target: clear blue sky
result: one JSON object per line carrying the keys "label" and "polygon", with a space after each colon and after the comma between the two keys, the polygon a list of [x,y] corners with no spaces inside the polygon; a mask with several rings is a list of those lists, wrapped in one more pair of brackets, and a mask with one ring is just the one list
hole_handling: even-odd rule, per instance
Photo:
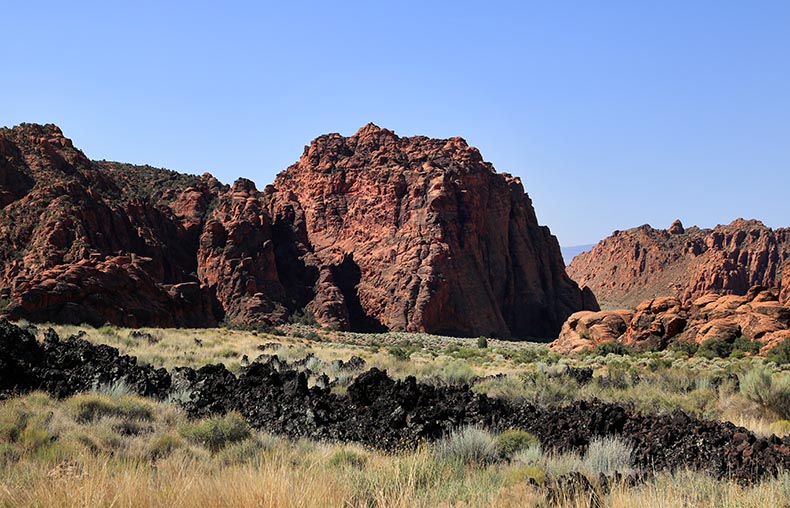
{"label": "clear blue sky", "polygon": [[369,120],[403,135],[463,136],[501,171],[520,175],[535,204],[540,222],[549,225],[563,245],[593,243],[613,231],[646,223],[666,228],[674,218],[708,227],[740,217],[761,219],[771,226],[790,226],[790,1],[776,1],[534,2],[192,2],[108,1],[90,2],[5,2],[0,15],[0,126],[26,122],[57,123],[91,158],[150,164],[193,173],[209,171],[226,183],[244,175],[262,187],[300,156],[304,145],[321,133],[338,132],[349,136]]}

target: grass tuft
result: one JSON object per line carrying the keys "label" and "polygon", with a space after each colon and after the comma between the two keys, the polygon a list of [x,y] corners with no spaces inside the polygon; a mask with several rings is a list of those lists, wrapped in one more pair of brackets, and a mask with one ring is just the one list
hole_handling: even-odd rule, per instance
{"label": "grass tuft", "polygon": [[439,460],[469,464],[478,464],[482,465],[495,462],[498,458],[498,452],[495,438],[487,431],[478,427],[470,426],[452,432],[434,444],[434,453]]}
{"label": "grass tuft", "polygon": [[243,441],[251,437],[250,427],[240,414],[233,412],[220,417],[214,417],[184,425],[181,429],[181,435],[190,442],[203,446],[215,453],[229,445]]}

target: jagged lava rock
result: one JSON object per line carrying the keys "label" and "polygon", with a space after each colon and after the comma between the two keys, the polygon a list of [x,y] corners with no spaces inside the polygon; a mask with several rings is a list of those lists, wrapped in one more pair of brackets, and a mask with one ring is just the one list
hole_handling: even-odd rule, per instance
{"label": "jagged lava rock", "polygon": [[[717,478],[733,478],[748,484],[790,469],[790,437],[760,437],[731,423],[695,419],[678,410],[670,414],[633,414],[617,404],[577,401],[558,407],[535,406],[529,403],[496,399],[472,392],[468,385],[436,386],[417,382],[413,375],[398,381],[376,367],[355,377],[344,394],[333,393],[329,387],[308,386],[309,370],[301,370],[275,357],[243,367],[238,377],[219,364],[207,365],[197,370],[186,367],[167,371],[137,364],[136,358],[120,354],[116,348],[89,343],[77,336],[61,340],[50,328],[41,344],[32,335],[0,318],[0,399],[41,389],[54,396],[65,397],[100,386],[123,381],[132,393],[166,400],[177,393],[181,405],[190,417],[203,417],[238,410],[253,427],[297,439],[351,441],[387,450],[413,449],[463,426],[473,425],[498,430],[517,428],[535,433],[545,451],[577,451],[582,454],[595,436],[618,436],[632,445],[634,466],[650,471],[691,469],[705,471]],[[577,377],[582,369],[569,369],[565,375]]]}
{"label": "jagged lava rock", "polygon": [[647,225],[625,231],[616,231],[587,252],[576,256],[568,268],[568,274],[582,286],[588,286],[596,295],[604,308],[633,307],[645,300],[663,296],[670,296],[688,300],[710,293],[743,295],[753,286],[777,287],[781,279],[783,263],[790,258],[790,228],[772,230],[758,221],[738,219],[728,225],[719,225],[713,229],[685,228],[678,219],[669,230],[655,229]]}
{"label": "jagged lava rock", "polygon": [[[563,321],[570,313],[584,309],[598,310],[592,293],[583,291],[566,275],[557,240],[546,227],[539,226],[530,200],[518,178],[499,173],[461,138],[440,140],[423,137],[399,137],[391,131],[369,124],[349,138],[334,134],[319,137],[307,147],[299,162],[279,174],[270,193],[274,226],[281,234],[297,240],[297,250],[279,256],[283,266],[293,265],[295,257],[313,268],[314,277],[302,284],[316,288],[312,309],[319,319],[342,324],[347,318],[352,328],[368,329],[383,328],[460,335],[555,337]],[[343,302],[347,311],[333,319],[336,310]],[[291,290],[295,299],[312,293]]]}

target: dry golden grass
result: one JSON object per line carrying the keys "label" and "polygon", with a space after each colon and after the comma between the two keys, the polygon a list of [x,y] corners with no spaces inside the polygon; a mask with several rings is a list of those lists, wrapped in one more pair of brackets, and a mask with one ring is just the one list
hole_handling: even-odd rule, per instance
{"label": "dry golden grass", "polygon": [[[189,508],[194,507],[433,507],[450,506],[483,507],[544,506],[545,497],[525,481],[509,482],[503,479],[508,466],[468,467],[459,473],[455,467],[438,464],[424,451],[407,456],[391,456],[372,454],[363,466],[334,464],[332,458],[340,446],[320,445],[308,452],[299,451],[296,444],[287,444],[257,461],[242,465],[222,466],[178,453],[156,463],[116,463],[106,458],[87,456],[77,458],[79,466],[73,474],[52,478],[47,464],[22,463],[12,472],[5,471],[0,486],[0,507],[112,507],[116,506]],[[601,496],[602,505],[615,508],[664,507],[729,507],[754,508],[788,506],[788,479],[772,480],[753,487],[742,487],[729,482],[717,481],[698,473],[681,472],[673,475],[662,474],[639,487],[616,486],[610,494]],[[560,506],[585,507],[590,506],[581,499],[565,499]]]}
{"label": "dry golden grass", "polygon": [[[85,339],[97,344],[107,344],[117,348],[124,354],[136,356],[140,362],[159,367],[187,366],[197,368],[207,364],[220,362],[233,372],[238,372],[244,363],[244,358],[251,362],[263,353],[274,354],[289,361],[302,359],[309,354],[313,354],[327,365],[334,360],[346,360],[355,355],[365,359],[368,367],[386,369],[393,377],[400,378],[411,375],[424,379],[434,377],[450,364],[459,360],[442,352],[449,345],[458,345],[476,353],[475,339],[459,339],[446,337],[424,336],[425,347],[414,347],[414,352],[407,361],[399,360],[389,352],[393,342],[410,340],[399,338],[401,334],[365,335],[323,331],[297,326],[283,327],[291,335],[274,335],[270,333],[222,328],[194,329],[170,329],[142,328],[137,330],[154,338],[154,342],[131,335],[132,329],[110,326],[95,328],[88,326],[46,324],[37,326],[41,332],[50,326],[63,338],[82,332]],[[478,362],[468,362],[470,371],[469,377],[491,375],[500,373],[515,374],[524,369],[503,358],[497,360],[495,352],[487,351]],[[491,343],[502,349],[510,348],[514,350],[537,346],[527,346],[523,343],[509,343],[492,339]],[[280,346],[259,350],[258,345],[277,342]],[[311,340],[309,336],[320,336],[323,340]],[[344,339],[354,339],[350,342],[339,342]]]}
{"label": "dry golden grass", "polygon": [[[529,485],[529,477],[539,481],[571,471],[584,471],[594,482],[597,475],[587,459],[574,455],[546,455],[534,450],[515,455],[511,462],[465,463],[438,455],[427,445],[413,452],[389,454],[348,444],[292,442],[261,433],[246,433],[217,447],[191,440],[188,428],[222,422],[220,418],[191,422],[174,406],[126,395],[82,394],[60,402],[42,394],[36,393],[0,403],[0,506],[5,507],[318,507],[481,507],[546,506],[545,492]],[[638,487],[616,485],[610,494],[601,494],[602,507],[746,507],[789,506],[790,478],[786,475],[748,488],[693,472],[671,474],[660,474]],[[589,506],[581,499],[565,499],[559,506]]]}
{"label": "dry golden grass", "polygon": [[[415,452],[392,455],[351,445],[287,441],[259,432],[241,433],[238,442],[202,443],[198,426],[225,424],[219,421],[189,422],[175,406],[125,395],[88,393],[60,402],[38,393],[0,403],[0,506],[88,507],[215,507],[430,507],[453,506],[476,507],[546,506],[544,493],[529,486],[528,478],[544,479],[579,470],[596,479],[584,457],[571,454],[552,456],[534,450],[515,456],[513,461],[471,466],[441,459],[427,446]],[[131,336],[129,328],[53,326],[62,338],[83,330],[91,342],[110,344],[155,366],[198,366],[219,362],[238,372],[245,356],[252,362],[261,352],[257,346],[274,341],[281,345],[262,351],[292,361],[313,353],[327,369],[332,360],[362,356],[370,367],[386,368],[395,377],[414,375],[423,380],[464,380],[476,375],[508,374],[508,378],[483,382],[475,389],[507,398],[543,398],[553,401],[595,397],[613,401],[627,400],[645,409],[662,411],[680,407],[701,416],[728,420],[764,436],[789,429],[790,422],[781,421],[731,388],[715,389],[706,381],[712,374],[742,365],[725,360],[699,362],[675,359],[669,352],[655,358],[673,361],[671,369],[652,371],[647,366],[654,357],[580,358],[548,358],[544,347],[490,341],[489,350],[478,350],[475,340],[393,335],[363,337],[359,335],[321,332],[322,342],[298,327],[286,327],[291,336],[225,329],[141,329],[155,340]],[[790,506],[790,478],[786,475],[747,488],[694,472],[661,473],[638,487],[619,485],[601,498],[603,507],[737,507]],[[596,367],[596,375],[616,369],[638,372],[643,382],[621,388],[569,384],[566,378],[537,377],[538,382],[526,386],[520,377],[566,364]],[[537,362],[516,361],[518,354],[538,350]],[[390,352],[395,346],[410,349],[407,361]],[[588,506],[588,500],[565,499],[560,506]],[[684,380],[693,378],[697,385],[693,390],[682,389]]]}

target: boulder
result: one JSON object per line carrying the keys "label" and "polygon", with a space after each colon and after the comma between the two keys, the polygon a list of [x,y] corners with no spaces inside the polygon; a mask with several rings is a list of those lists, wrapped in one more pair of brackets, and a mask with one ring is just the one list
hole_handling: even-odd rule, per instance
{"label": "boulder", "polygon": [[762,355],[782,340],[790,328],[790,309],[780,304],[777,291],[756,285],[743,296],[710,294],[686,302],[674,297],[653,298],[640,303],[634,311],[625,310],[575,313],[564,323],[559,338],[549,346],[554,351],[569,353],[591,349],[601,342],[613,341],[642,350],[661,350],[676,341],[701,343],[711,339],[722,339],[731,343],[737,338],[743,337],[759,343]]}

